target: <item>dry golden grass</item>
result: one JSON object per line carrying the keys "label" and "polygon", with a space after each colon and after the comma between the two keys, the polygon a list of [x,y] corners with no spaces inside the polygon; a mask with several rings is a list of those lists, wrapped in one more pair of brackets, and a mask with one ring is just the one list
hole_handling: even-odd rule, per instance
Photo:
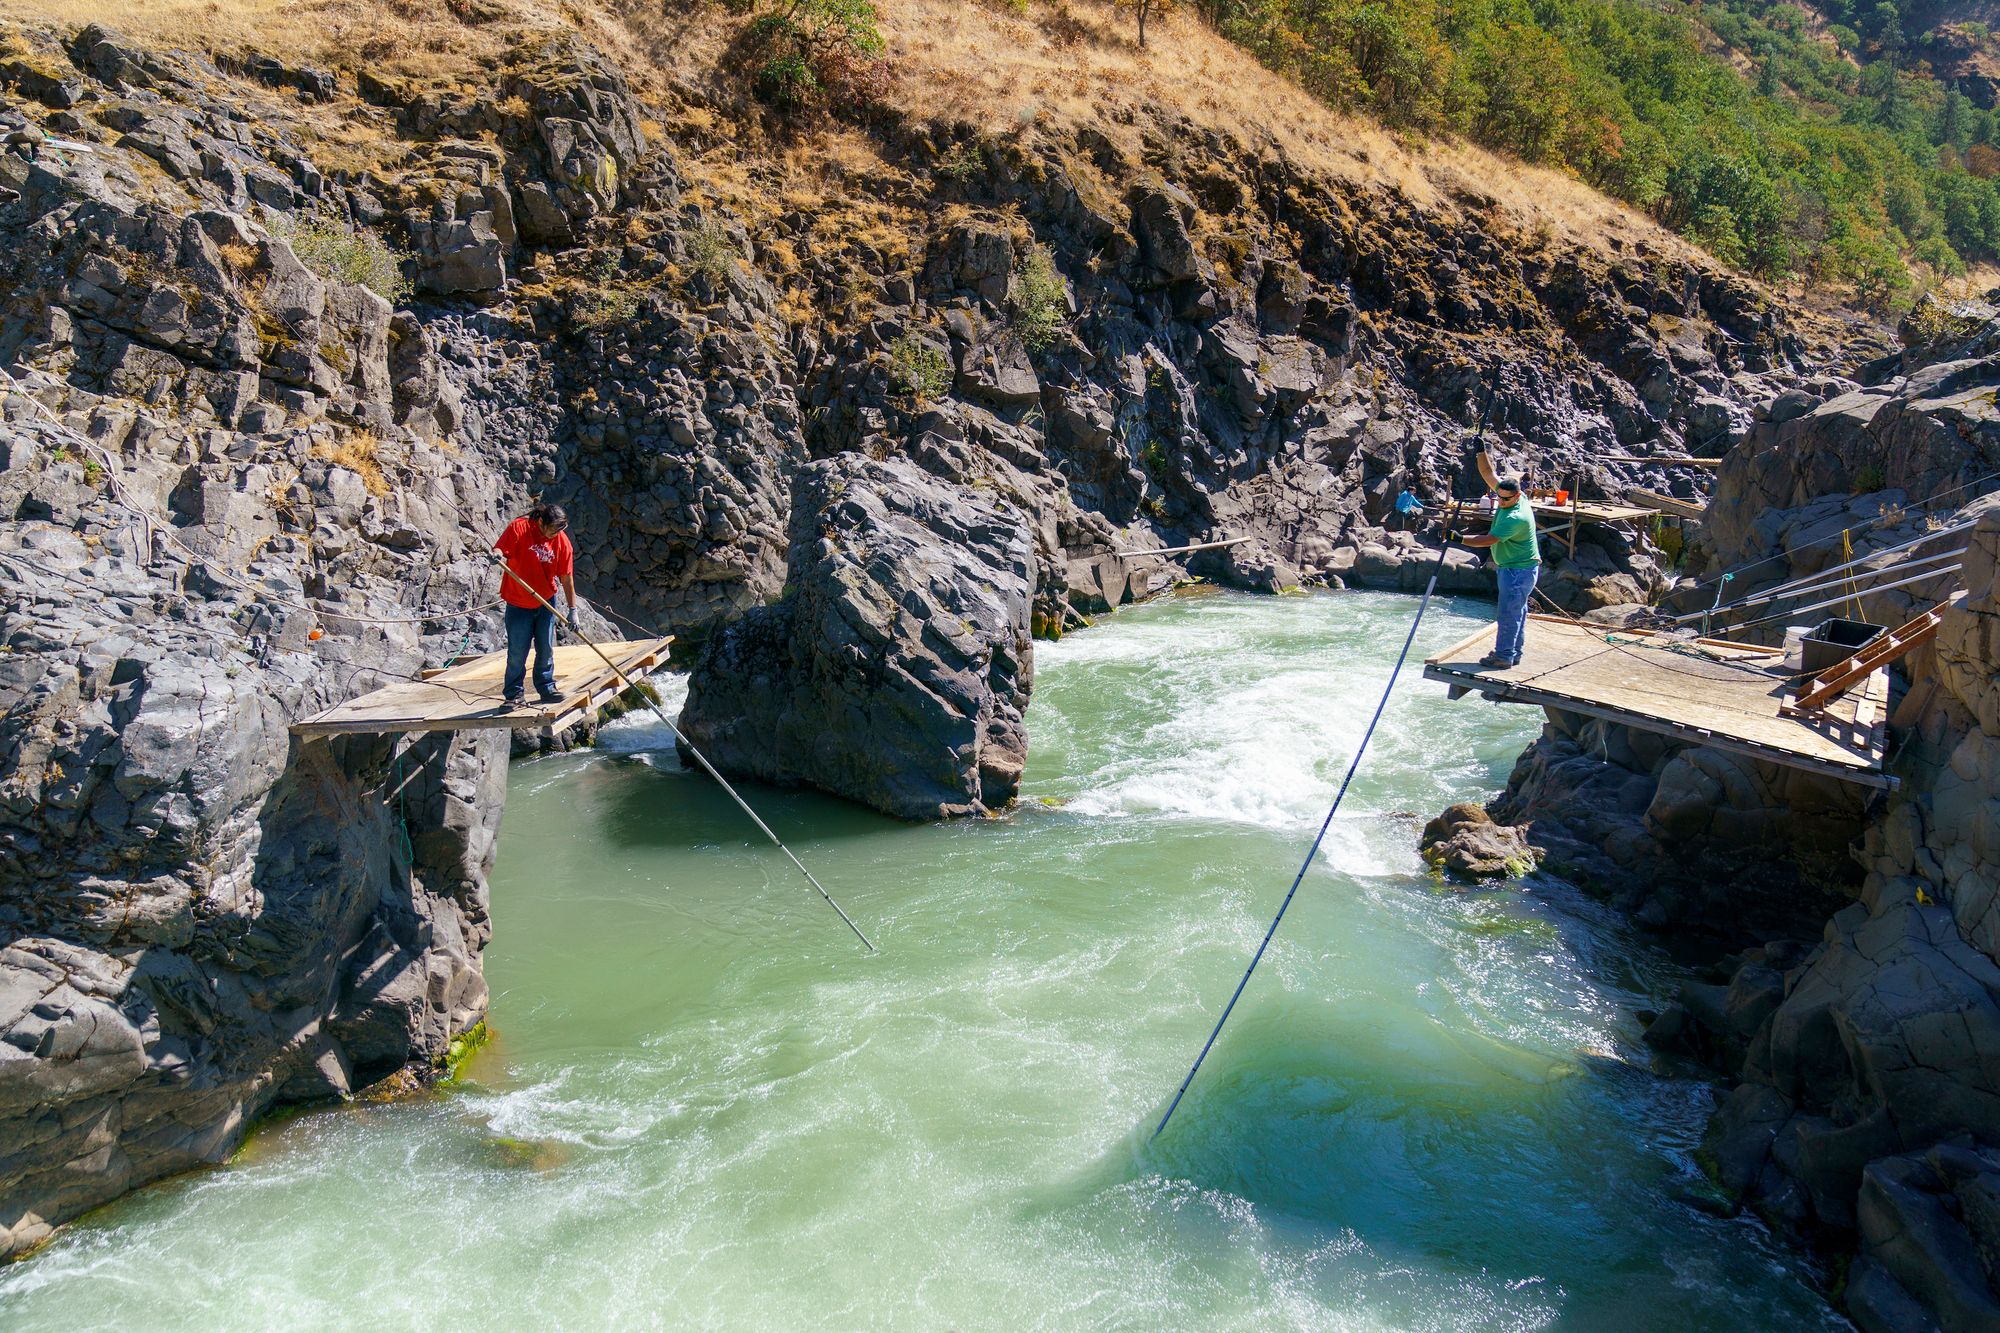
{"label": "dry golden grass", "polygon": [[254,47],[289,58],[342,67],[366,66],[377,73],[428,78],[464,77],[527,32],[560,29],[565,23],[559,11],[536,0],[506,0],[503,18],[484,25],[459,20],[443,0],[0,0],[0,19],[75,27],[95,21],[144,43],[225,51]]}
{"label": "dry golden grass", "polygon": [[[1038,125],[1089,123],[1136,163],[1152,108],[1176,111],[1248,149],[1278,154],[1302,174],[1396,191],[1420,206],[1460,206],[1468,196],[1491,202],[1496,226],[1608,250],[1643,243],[1672,255],[1699,253],[1646,218],[1560,172],[1528,167],[1465,144],[1408,144],[1370,120],[1339,114],[1267,70],[1184,11],[1151,23],[1147,49],[1137,48],[1129,15],[1110,0],[1068,0],[1058,7],[1035,3],[1025,12],[959,0],[876,0],[896,75],[890,97],[916,120],[962,126],[989,140],[1008,140]],[[703,193],[741,213],[747,225],[791,208],[844,209],[843,223],[874,234],[894,223],[897,173],[862,134],[838,129],[787,142],[760,141],[683,91],[706,89],[723,106],[732,96],[718,70],[740,20],[718,5],[672,15],[655,0],[491,0],[460,11],[492,18],[464,21],[442,0],[0,0],[0,16],[73,24],[103,20],[139,38],[220,49],[255,43],[296,57],[479,88],[478,69],[534,35],[574,30],[618,60],[690,161]],[[361,162],[379,146],[373,135],[332,129],[320,147]]]}
{"label": "dry golden grass", "polygon": [[1644,241],[1673,254],[1698,253],[1648,218],[1560,172],[1531,167],[1464,144],[1408,145],[1373,121],[1338,113],[1258,63],[1188,13],[1150,24],[1148,48],[1137,48],[1129,17],[1107,0],[1069,0],[1067,9],[1093,36],[1061,43],[1036,20],[952,0],[884,0],[883,29],[904,73],[897,98],[919,117],[965,123],[986,137],[1003,138],[1037,122],[1089,122],[1136,160],[1144,117],[1126,114],[1152,104],[1179,111],[1199,126],[1221,131],[1246,147],[1277,152],[1301,172],[1396,190],[1420,205],[1440,206],[1471,193],[1494,201],[1516,230],[1536,231],[1544,221],[1566,241],[1598,247]]}
{"label": "dry golden grass", "polygon": [[381,497],[388,493],[389,485],[378,458],[380,442],[374,431],[360,430],[346,435],[336,442],[317,444],[312,451],[312,457],[356,472],[370,495]]}

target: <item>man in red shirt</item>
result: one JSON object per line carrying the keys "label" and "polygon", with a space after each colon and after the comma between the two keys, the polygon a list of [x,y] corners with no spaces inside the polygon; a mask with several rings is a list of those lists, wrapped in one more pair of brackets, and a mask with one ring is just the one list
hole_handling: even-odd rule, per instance
{"label": "man in red shirt", "polygon": [[535,681],[540,702],[557,703],[564,697],[556,690],[554,663],[554,599],[558,580],[566,599],[569,623],[574,627],[577,604],[573,577],[574,551],[566,532],[567,517],[559,505],[542,502],[508,526],[493,547],[505,560],[501,592],[505,603],[507,650],[503,692],[506,705],[515,707],[523,702],[527,653],[531,642],[535,650]]}

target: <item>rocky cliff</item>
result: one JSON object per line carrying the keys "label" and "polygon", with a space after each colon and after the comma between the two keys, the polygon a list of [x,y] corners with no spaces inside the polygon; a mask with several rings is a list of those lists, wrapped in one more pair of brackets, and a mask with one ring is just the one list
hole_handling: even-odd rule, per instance
{"label": "rocky cliff", "polygon": [[[1722,1185],[1788,1229],[1858,1256],[1846,1279],[1845,1306],[1866,1330],[1994,1328],[2000,1321],[2000,1094],[2000,939],[1995,837],[2000,825],[2000,442],[1998,327],[1973,320],[1944,340],[1858,367],[1856,379],[1774,397],[1721,469],[1696,562],[1707,561],[1704,607],[1725,570],[1731,603],[1843,562],[1935,534],[1931,552],[1964,547],[1962,571],[1931,564],[1907,586],[1857,596],[1864,617],[1892,626],[1939,602],[1940,632],[1897,666],[1890,767],[1901,788],[1871,801],[1860,789],[1581,718],[1553,714],[1544,736],[1521,760],[1494,816],[1531,822],[1558,870],[1597,882],[1651,925],[1754,946],[1725,959],[1713,984],[1691,985],[1648,1038],[1716,1065],[1732,1079],[1702,1151]],[[1749,631],[1768,642],[1788,617]]]}
{"label": "rocky cliff", "polygon": [[[1564,229],[1457,168],[1348,169],[1320,156],[1354,126],[1195,114],[1150,77],[1107,86],[1088,107],[990,125],[922,103],[938,72],[913,63],[857,113],[806,126],[761,107],[728,53],[747,20],[702,8],[671,36],[639,13],[572,4],[559,19],[528,3],[467,6],[425,39],[456,61],[428,69],[354,10],[333,64],[286,45],[129,38],[100,27],[8,26],[0,59],[0,361],[9,371],[0,477],[0,739],[7,757],[0,794],[0,1251],[135,1183],[224,1153],[274,1100],[340,1093],[436,1056],[483,1011],[478,961],[504,757],[494,741],[294,743],[284,726],[304,711],[495,641],[478,554],[506,512],[537,494],[570,507],[585,593],[628,619],[702,640],[689,722],[736,771],[818,784],[911,816],[999,808],[1019,776],[1031,642],[1191,571],[1265,590],[1314,579],[1403,587],[1425,552],[1391,515],[1401,489],[1441,496],[1469,479],[1464,443],[1497,368],[1496,425],[1511,457],[1590,492],[1640,473],[1598,455],[1726,448],[1778,390],[1816,391],[1814,325],[1783,320],[1764,294],[1639,224]],[[1651,546],[1592,529],[1549,584],[1575,610],[1629,602],[1666,582]],[[973,8],[962,22],[1001,49],[1057,50],[1063,35]],[[1124,553],[1239,537],[1233,546],[1165,559]],[[1647,480],[1691,495],[1702,474],[1651,471]],[[1087,66],[1111,41],[1059,48]],[[1463,560],[1453,586],[1485,587]]]}
{"label": "rocky cliff", "polygon": [[0,444],[0,906],[0,1254],[34,1244],[65,1218],[158,1176],[222,1158],[274,1102],[344,1095],[406,1068],[427,1072],[484,1013],[485,884],[504,796],[505,733],[295,742],[286,725],[298,716],[492,640],[492,629],[463,610],[492,599],[476,554],[515,486],[454,444],[456,420],[428,334],[374,291],[303,264],[277,214],[250,221],[251,185],[281,203],[320,183],[311,165],[206,92],[202,65],[145,54],[89,29],[14,70],[48,71],[36,126],[60,115],[49,104],[87,108],[106,126],[58,149],[24,132],[0,163],[1,346],[11,361]]}

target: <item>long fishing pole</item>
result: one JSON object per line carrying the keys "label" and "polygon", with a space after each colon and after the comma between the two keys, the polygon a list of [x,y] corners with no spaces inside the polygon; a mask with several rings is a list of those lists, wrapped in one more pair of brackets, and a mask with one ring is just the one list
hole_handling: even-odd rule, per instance
{"label": "long fishing pole", "polygon": [[[1437,557],[1434,561],[1418,609],[1386,685],[1331,806],[1293,882],[1249,964],[1196,1059],[1152,1134],[1155,1140],[1165,1128],[1203,1064],[1271,942],[1313,862],[1355,776],[1386,707],[1424,617],[1452,542],[1449,509]],[[1496,368],[1473,442],[1475,451],[1482,441],[1497,389],[1498,372]]]}
{"label": "long fishing pole", "polygon": [[[686,736],[645,691],[639,691],[654,714],[765,835],[791,862],[817,892],[870,951],[875,951],[874,945],[804,864]],[[592,650],[618,678],[627,691],[635,688],[632,679],[597,644],[562,616],[555,616],[572,637]],[[528,591],[542,607],[556,615],[554,606],[535,589],[506,565],[504,558],[493,552],[506,576]]]}

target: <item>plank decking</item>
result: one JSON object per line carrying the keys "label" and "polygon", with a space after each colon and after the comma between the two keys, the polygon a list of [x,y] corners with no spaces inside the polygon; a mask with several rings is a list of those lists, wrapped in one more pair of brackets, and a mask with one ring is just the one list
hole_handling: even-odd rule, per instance
{"label": "plank decking", "polygon": [[[556,682],[563,701],[544,705],[531,700],[510,710],[502,702],[504,652],[489,653],[418,680],[397,682],[294,723],[291,732],[302,737],[369,732],[414,732],[491,728],[529,729],[568,727],[610,701],[624,688],[618,677],[589,647],[567,645],[556,648]],[[611,642],[600,645],[612,662],[630,678],[637,678],[665,659],[671,636],[642,641]]]}
{"label": "plank decking", "polygon": [[1659,513],[1675,517],[1698,520],[1705,518],[1706,504],[1682,500],[1667,494],[1641,488],[1628,488],[1626,494],[1628,501]]}
{"label": "plank decking", "polygon": [[1632,630],[1611,631],[1552,616],[1530,615],[1523,664],[1514,668],[1483,672],[1476,664],[1493,647],[1495,627],[1488,626],[1426,661],[1424,677],[1450,686],[1453,698],[1475,691],[1495,700],[1561,709],[1873,787],[1894,789],[1898,780],[1883,772],[1888,684],[1886,672],[1879,670],[1817,715],[1786,716],[1781,712],[1791,685],[1774,650],[1710,639],[1695,640],[1705,657],[1645,642],[1658,637]]}

